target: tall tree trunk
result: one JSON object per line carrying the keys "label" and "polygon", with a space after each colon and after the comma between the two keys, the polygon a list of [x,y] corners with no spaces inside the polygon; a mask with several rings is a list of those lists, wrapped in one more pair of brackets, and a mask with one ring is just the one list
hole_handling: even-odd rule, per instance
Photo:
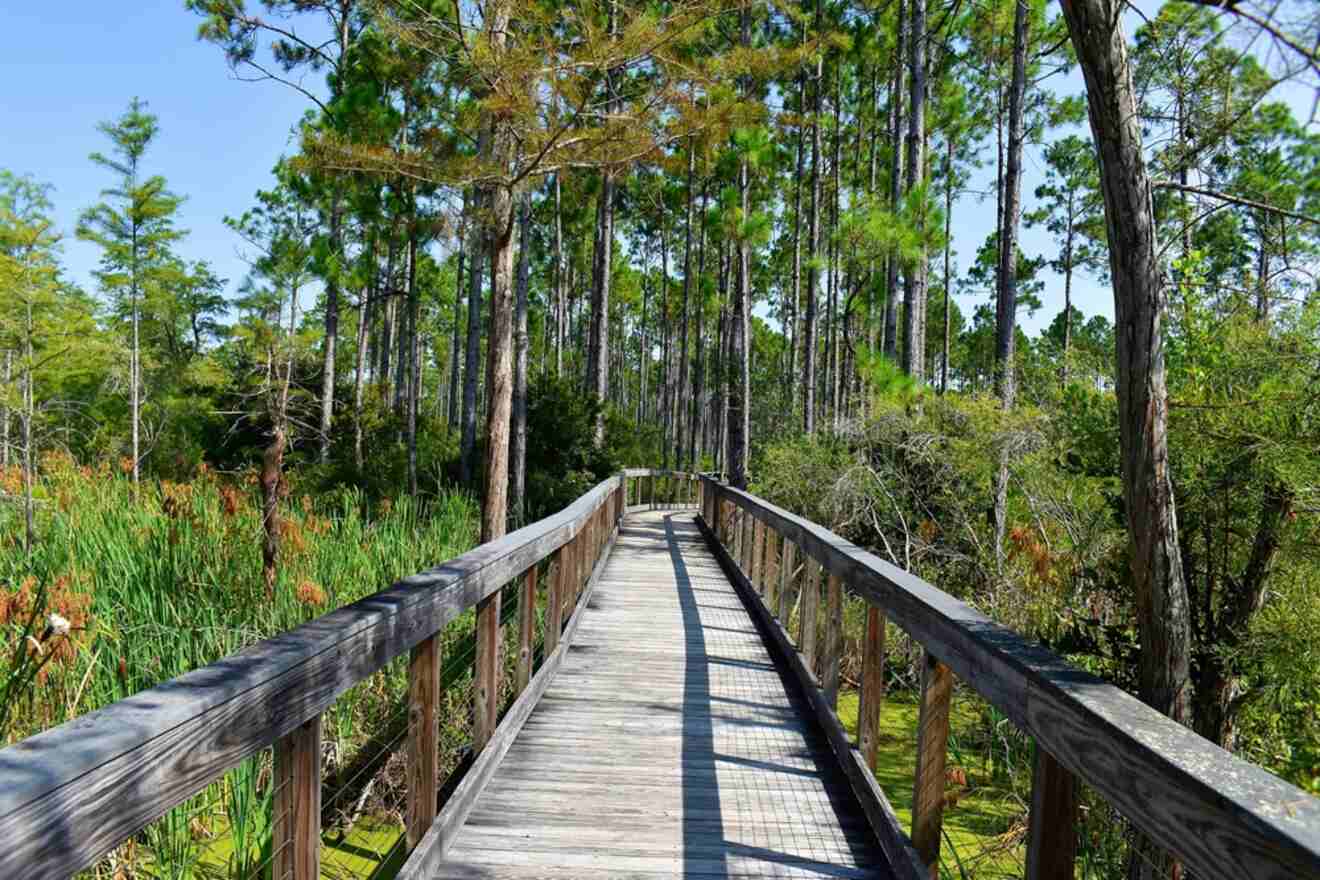
{"label": "tall tree trunk", "polygon": [[[336,373],[336,349],[339,319],[339,290],[338,281],[333,272],[326,278],[325,297],[321,403],[319,434],[319,460],[324,463],[329,460],[330,440],[332,427]],[[331,205],[329,228],[329,246],[332,256],[338,257],[342,249],[342,211],[339,197],[335,196]]]}
{"label": "tall tree trunk", "polygon": [[409,492],[415,499],[418,495],[417,418],[421,386],[420,377],[421,366],[419,344],[419,293],[416,288],[416,263],[418,244],[415,224],[411,224],[408,246],[408,326],[406,424]]}
{"label": "tall tree trunk", "polygon": [[1188,721],[1190,629],[1188,598],[1179,551],[1177,519],[1169,471],[1167,440],[1167,399],[1161,325],[1166,298],[1161,282],[1151,189],[1142,152],[1140,124],[1122,24],[1123,4],[1118,0],[1062,0],[1062,7],[1086,84],[1089,115],[1099,159],[1115,306],[1117,353],[1117,381],[1123,489],[1140,638],[1139,689],[1142,700],[1180,723]]}
{"label": "tall tree trunk", "polygon": [[525,483],[526,473],[528,354],[529,345],[528,328],[528,302],[530,231],[530,195],[525,193],[520,200],[518,224],[518,253],[514,323],[514,338],[515,352],[512,403],[512,423],[510,443],[510,522],[516,529],[525,523]]}
{"label": "tall tree trunk", "polygon": [[388,400],[389,388],[391,382],[392,360],[396,329],[395,324],[395,317],[397,310],[397,287],[395,273],[398,248],[397,238],[394,233],[397,229],[397,224],[393,224],[390,231],[380,313],[381,325],[377,341],[378,354],[375,379],[381,386],[382,401]]}
{"label": "tall tree trunk", "polygon": [[[514,269],[513,236],[513,195],[505,186],[495,186],[490,193],[491,300],[487,347],[487,403],[484,501],[482,515],[482,543],[504,536],[507,530],[507,511],[510,433],[513,385],[512,366],[513,357]],[[498,145],[494,155],[507,157],[508,145]]]}
{"label": "tall tree trunk", "polygon": [[[899,0],[895,20],[895,45],[890,105],[889,136],[892,149],[890,167],[890,183],[889,202],[892,211],[898,211],[902,196],[903,158],[903,114],[902,109],[905,78],[905,54],[904,45],[907,26],[905,0]],[[897,337],[899,260],[896,255],[891,255],[887,262],[886,298],[883,334],[883,353],[895,364],[898,360]]]}
{"label": "tall tree trunk", "polygon": [[639,427],[645,424],[647,416],[648,391],[651,355],[647,321],[650,286],[646,277],[645,266],[649,261],[649,237],[643,251],[644,269],[641,282],[642,300],[639,334],[639,392],[637,412],[637,423]]}
{"label": "tall tree trunk", "polygon": [[563,375],[563,351],[567,333],[565,323],[567,315],[565,300],[563,243],[562,229],[561,188],[561,172],[557,171],[554,176],[554,313],[555,334],[554,351],[556,378]]}
{"label": "tall tree trunk", "polygon": [[470,199],[473,206],[471,230],[467,336],[465,346],[465,356],[462,413],[462,432],[460,450],[460,482],[466,486],[474,485],[475,467],[477,412],[477,392],[480,356],[483,271],[487,253],[489,223],[482,215],[485,200],[482,190],[475,188]]}
{"label": "tall tree trunk", "polygon": [[[484,544],[506,535],[510,428],[512,401],[513,293],[514,270],[513,237],[514,192],[506,185],[497,182],[488,189],[482,214],[490,255],[491,288],[487,350],[487,375],[486,444],[480,542]],[[500,623],[500,590],[478,604],[473,736],[475,750],[481,751],[495,731],[499,701],[499,654],[502,637]],[[493,112],[481,139],[480,156],[488,160],[494,173],[503,176],[512,170],[515,142],[508,120]],[[512,0],[493,0],[484,9],[483,33],[493,57],[502,57],[506,48],[513,5]],[[474,259],[473,274],[478,275]]]}
{"label": "tall tree trunk", "polygon": [[697,448],[698,440],[698,424],[704,416],[705,410],[701,400],[704,380],[703,365],[704,295],[700,284],[705,272],[707,239],[706,222],[707,196],[708,192],[707,185],[703,180],[702,192],[700,236],[698,254],[696,316],[695,364],[690,403],[691,407],[688,444],[688,469],[694,472],[698,469],[700,460]]}
{"label": "tall tree trunk", "polygon": [[[602,182],[598,215],[599,220],[592,302],[591,327],[588,356],[588,390],[604,403],[609,389],[608,329],[612,273],[612,250],[614,231],[615,170],[607,166],[602,172]],[[606,74],[606,115],[614,113],[617,97],[616,70],[610,69]],[[617,0],[610,0],[608,11],[608,30],[611,41],[617,37]],[[603,406],[597,416],[594,431],[594,442],[598,447],[604,443],[605,414]]]}
{"label": "tall tree trunk", "polygon": [[[141,372],[140,363],[140,308],[138,292],[135,285],[133,292],[131,309],[132,339],[130,361],[131,404],[132,481],[136,486],[140,479]],[[25,425],[25,432],[30,430],[30,425]]]}
{"label": "tall tree trunk", "polygon": [[36,540],[34,504],[33,422],[35,417],[34,372],[35,363],[33,345],[34,321],[32,300],[28,299],[25,303],[24,365],[22,433],[23,437],[24,532],[24,551],[29,556],[34,552]]}
{"label": "tall tree trunk", "polygon": [[459,426],[459,392],[461,367],[460,354],[462,347],[461,336],[465,250],[463,242],[464,236],[460,230],[456,259],[456,277],[454,294],[455,298],[451,339],[447,424],[452,431]]}
{"label": "tall tree trunk", "polygon": [[1068,381],[1072,329],[1071,312],[1071,293],[1073,269],[1074,229],[1070,204],[1069,224],[1066,237],[1064,255],[1064,292],[1065,296],[1064,323],[1064,336],[1060,372],[1061,388],[1066,388]]}
{"label": "tall tree trunk", "polygon": [[[737,278],[732,305],[732,322],[731,354],[734,372],[729,398],[729,481],[735,488],[746,489],[749,430],[750,379],[748,326],[751,294],[750,261],[750,243],[744,235],[737,240],[738,262]],[[743,217],[750,217],[750,190],[748,158],[744,149],[739,155],[738,178],[740,209]],[[743,5],[740,16],[740,44],[747,51],[751,44],[751,13],[749,5]],[[741,89],[744,100],[750,99],[751,79],[743,75]]]}
{"label": "tall tree trunk", "polygon": [[661,394],[659,412],[661,435],[662,468],[668,470],[670,465],[669,453],[672,428],[672,327],[670,317],[670,305],[668,297],[668,237],[667,216],[662,203],[661,234],[661,268],[660,279],[661,291],[660,306],[662,341]]}
{"label": "tall tree trunk", "polygon": [[[793,226],[793,261],[791,285],[791,299],[785,303],[785,315],[784,332],[788,345],[788,374],[787,381],[790,408],[796,406],[799,396],[798,350],[800,346],[801,334],[799,327],[799,310],[801,303],[802,277],[802,249],[801,245],[803,176],[804,172],[805,138],[801,124],[797,126],[794,185]],[[799,111],[805,102],[805,78],[799,75]]]}
{"label": "tall tree trunk", "polygon": [[[0,468],[8,468],[10,463],[10,434],[12,417],[9,405],[0,403]],[[12,383],[13,349],[6,349],[4,353],[4,372],[3,383],[6,388]]]}
{"label": "tall tree trunk", "polygon": [[832,186],[830,228],[830,268],[831,276],[829,300],[829,337],[827,342],[828,358],[828,386],[832,430],[837,431],[840,425],[841,409],[841,363],[839,323],[841,319],[840,308],[844,296],[840,289],[840,274],[842,258],[837,240],[841,193],[841,147],[842,135],[841,112],[841,78],[842,60],[836,60],[834,74],[834,119],[832,169]]}
{"label": "tall tree trunk", "polygon": [[[1016,271],[1017,244],[1020,207],[1026,73],[1027,34],[1029,13],[1028,0],[1017,0],[1015,5],[1013,67],[1009,98],[1009,137],[999,236],[998,286],[995,363],[995,385],[1004,411],[1014,408],[1016,395],[1015,347],[1017,278]],[[995,491],[996,562],[1001,575],[1004,569],[1010,451],[1006,448],[1000,452]]]}
{"label": "tall tree trunk", "polygon": [[[811,126],[812,136],[811,201],[809,219],[809,257],[803,337],[803,417],[804,431],[809,435],[814,433],[816,425],[816,371],[817,315],[819,280],[818,260],[820,245],[821,173],[822,147],[820,128],[821,100],[821,82],[823,75],[823,56],[817,54],[813,73],[812,116]],[[817,1],[813,27],[818,35],[822,24],[822,2]]]}
{"label": "tall tree trunk", "polygon": [[[597,215],[596,243],[593,272],[593,284],[587,362],[587,389],[603,403],[606,399],[609,386],[608,333],[608,317],[612,275],[614,176],[612,169],[602,171],[602,182]],[[602,408],[594,429],[594,441],[599,445],[604,440],[604,412]]]}
{"label": "tall tree trunk", "polygon": [[943,316],[943,348],[941,368],[940,387],[941,394],[947,393],[950,364],[952,279],[951,274],[951,223],[954,185],[953,166],[956,147],[953,134],[949,133],[947,140],[947,151],[945,165],[945,235],[943,273],[944,293]]}
{"label": "tall tree trunk", "polygon": [[688,391],[688,318],[691,299],[692,284],[693,228],[695,208],[693,185],[695,170],[695,137],[689,140],[686,191],[687,200],[685,226],[683,298],[679,330],[680,339],[676,429],[674,441],[674,455],[675,467],[681,469],[683,458],[683,442],[687,433],[685,429],[688,409],[684,398]]}
{"label": "tall tree trunk", "polygon": [[[924,183],[926,59],[926,0],[911,0],[911,25],[909,53],[909,104],[906,182],[909,193]],[[903,337],[903,363],[905,372],[914,379],[922,380],[924,372],[924,331],[927,269],[924,241],[924,206],[919,209],[918,234],[923,240],[919,253],[910,271],[905,274]]]}

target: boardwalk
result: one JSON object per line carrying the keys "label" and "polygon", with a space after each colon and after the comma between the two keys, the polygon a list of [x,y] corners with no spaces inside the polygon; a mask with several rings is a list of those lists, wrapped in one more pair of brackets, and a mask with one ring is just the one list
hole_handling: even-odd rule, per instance
{"label": "boardwalk", "polygon": [[592,596],[568,657],[455,840],[437,877],[546,878],[638,877],[769,878],[885,877],[884,860],[824,737],[812,726],[809,711],[786,685],[742,603],[706,547],[688,511],[630,513]]}
{"label": "boardwalk", "polygon": [[[1034,744],[1023,874],[1029,880],[1077,874],[1079,791],[1107,802],[1125,835],[1133,829],[1205,880],[1320,879],[1320,800],[1223,751],[1137,700],[824,527],[708,476],[633,468],[603,480],[561,511],[280,635],[0,751],[0,877],[62,880],[99,864],[167,813],[197,815],[189,801],[274,745],[270,871],[281,880],[319,880],[327,828],[323,828],[323,713],[395,659],[408,660],[408,726],[399,750],[408,768],[403,858],[397,880],[551,880],[875,877],[884,880],[923,880],[958,868],[942,845],[953,681],[990,704]],[[497,681],[498,593],[518,589],[514,698],[454,788],[439,795],[437,764],[441,712],[454,711],[442,688],[440,648],[449,624],[474,611],[476,680]],[[897,626],[922,650],[911,821],[899,822],[873,772],[884,701],[885,632]],[[860,644],[859,731],[845,730],[831,699],[841,668],[844,593],[867,606]],[[628,499],[679,498],[696,486],[700,512],[624,511]],[[535,652],[536,608],[562,609],[561,639]],[[778,620],[760,597],[801,597],[791,628]],[[468,712],[494,692],[474,687]]]}

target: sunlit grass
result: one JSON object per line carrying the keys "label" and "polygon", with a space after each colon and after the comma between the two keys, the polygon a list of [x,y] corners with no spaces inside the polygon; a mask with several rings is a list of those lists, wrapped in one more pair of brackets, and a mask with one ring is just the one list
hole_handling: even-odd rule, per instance
{"label": "sunlit grass", "polygon": [[[960,752],[957,742],[978,738],[982,721],[976,708],[955,698],[951,707],[950,740],[941,849],[941,877],[993,880],[1022,877],[1025,847],[1024,809],[1018,795],[994,773],[994,761],[980,752]],[[896,695],[885,701],[881,713],[878,761],[875,775],[905,831],[911,830],[914,771],[917,757],[916,736],[919,707],[909,695]],[[839,698],[839,717],[851,735],[856,736],[858,693],[845,691]]]}

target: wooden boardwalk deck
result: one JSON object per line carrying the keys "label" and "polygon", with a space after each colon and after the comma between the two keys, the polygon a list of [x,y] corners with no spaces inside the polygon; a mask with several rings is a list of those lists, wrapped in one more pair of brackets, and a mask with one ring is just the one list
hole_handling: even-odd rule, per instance
{"label": "wooden boardwalk deck", "polygon": [[628,515],[564,663],[455,838],[437,878],[656,878],[667,877],[736,878],[888,877],[885,860],[841,770],[801,698],[786,683],[743,604],[703,541],[691,511],[640,511]]}

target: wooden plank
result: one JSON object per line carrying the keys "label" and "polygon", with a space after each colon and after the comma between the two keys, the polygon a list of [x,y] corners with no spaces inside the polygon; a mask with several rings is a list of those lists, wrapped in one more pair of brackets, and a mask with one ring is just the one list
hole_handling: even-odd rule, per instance
{"label": "wooden plank", "polygon": [[822,663],[822,686],[827,701],[831,708],[837,710],[840,670],[843,636],[842,603],[842,587],[840,577],[831,573],[828,578],[826,617],[826,633]]}
{"label": "wooden plank", "polygon": [[546,615],[545,636],[545,654],[551,654],[558,645],[563,625],[563,614],[564,598],[568,592],[569,578],[569,549],[567,545],[556,551],[554,566],[555,572],[550,584]]}
{"label": "wooden plank", "polygon": [[537,594],[538,566],[533,566],[525,572],[519,604],[519,652],[516,671],[515,694],[521,693],[530,679],[532,670],[535,633]]}
{"label": "wooden plank", "polygon": [[742,517],[742,524],[740,550],[740,559],[741,567],[748,576],[749,580],[753,577],[752,564],[754,549],[754,532],[756,520],[748,511],[744,510]]}
{"label": "wooden plank", "polygon": [[884,667],[886,624],[883,613],[873,605],[868,607],[862,659],[862,685],[859,700],[858,744],[867,766],[874,770],[877,766],[879,742],[879,721],[885,692]]}
{"label": "wooden plank", "polygon": [[[627,876],[631,868],[663,863],[694,875],[719,858],[728,876],[737,876],[739,865],[753,864],[767,872],[798,865],[818,876],[833,876],[839,866],[866,864],[874,876],[887,877],[883,861],[826,744],[812,724],[803,721],[734,589],[716,574],[687,519],[659,512],[639,515],[646,525],[630,536],[595,586],[573,641],[574,647],[447,852],[447,860],[474,868],[480,862],[551,870],[606,865],[614,876]],[[765,696],[771,683],[779,690],[776,697]]]}
{"label": "wooden plank", "polygon": [[341,694],[404,653],[570,539],[619,479],[616,475],[602,482],[566,509],[300,627],[0,751],[0,835],[8,842],[0,853],[0,871],[29,880],[66,877],[88,865],[232,767],[324,711]]}
{"label": "wooden plank", "polygon": [[321,799],[321,718],[319,714],[276,742],[274,752],[274,792],[272,845],[273,849],[273,877],[277,880],[318,880],[320,867]]}
{"label": "wooden plank", "polygon": [[754,520],[752,527],[752,546],[749,573],[751,581],[758,590],[763,592],[764,588],[762,573],[764,550],[765,529],[763,523],[759,520]]}
{"label": "wooden plank", "polygon": [[441,637],[437,634],[418,644],[410,651],[407,754],[409,783],[407,791],[406,826],[407,843],[410,848],[416,846],[436,816],[438,789],[438,734],[437,711],[440,698],[441,674]]}
{"label": "wooden plank", "polygon": [[[570,649],[583,615],[572,613],[557,650],[547,656],[527,687],[509,709],[499,727],[452,793],[438,816],[396,876],[396,880],[426,880],[434,875],[453,841],[539,701],[554,679]],[[607,564],[613,541],[611,540],[591,576],[583,592],[582,604],[587,604],[593,588]]]}
{"label": "wooden plank", "polygon": [[776,621],[737,569],[727,551],[701,523],[705,535],[722,568],[747,604],[778,660],[792,672],[801,694],[812,708],[816,720],[826,735],[832,750],[886,856],[892,875],[903,880],[925,880],[926,870],[910,840],[901,827],[893,809],[861,755],[852,745],[842,724],[816,685],[814,674],[794,645],[788,631],[782,622]]}
{"label": "wooden plank", "polygon": [[[1320,875],[1320,802],[1262,769],[1232,756],[1124,692],[1077,668],[927,583],[824,529],[761,499],[703,477],[705,488],[726,502],[749,507],[798,546],[799,551],[824,562],[858,594],[884,610],[889,619],[941,658],[959,679],[979,693],[1142,830],[1185,862],[1200,877],[1229,880]],[[1151,803],[1150,791],[1161,792],[1158,801]]]}
{"label": "wooden plank", "polygon": [[779,578],[781,543],[777,533],[767,527],[765,533],[762,592],[767,609],[778,607],[776,601]]}
{"label": "wooden plank", "polygon": [[807,561],[802,596],[799,603],[800,608],[799,621],[799,649],[803,656],[808,669],[812,671],[813,678],[816,677],[817,618],[820,595],[820,566],[812,560]]}
{"label": "wooden plank", "polygon": [[939,876],[939,858],[946,777],[946,764],[953,676],[949,668],[926,651],[923,656],[922,692],[920,700],[917,739],[917,765],[915,775],[912,814],[912,838],[915,849],[929,869],[932,879]]}
{"label": "wooden plank", "polygon": [[478,604],[475,625],[476,646],[474,657],[474,703],[473,750],[480,753],[494,733],[498,718],[498,704],[501,663],[499,655],[502,639],[500,621],[501,593],[497,591]]}
{"label": "wooden plank", "polygon": [[1078,795],[1074,776],[1064,768],[1044,749],[1036,747],[1033,768],[1032,795],[1028,826],[1026,865],[1026,880],[1070,880],[1074,877],[1077,846]]}

